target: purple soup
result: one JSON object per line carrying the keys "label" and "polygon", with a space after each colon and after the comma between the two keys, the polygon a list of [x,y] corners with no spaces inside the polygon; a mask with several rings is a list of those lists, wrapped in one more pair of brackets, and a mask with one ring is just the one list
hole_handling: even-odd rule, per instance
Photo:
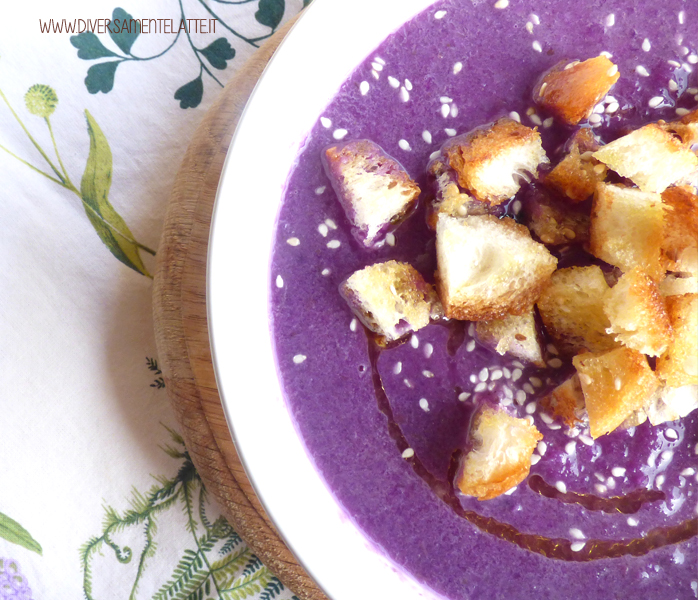
{"label": "purple soup", "polygon": [[[432,283],[436,266],[434,235],[427,226],[425,199],[431,190],[426,171],[431,155],[452,137],[516,112],[524,125],[537,126],[551,159],[570,132],[532,110],[531,90],[541,74],[563,59],[585,59],[607,52],[622,74],[602,112],[593,122],[594,133],[608,143],[630,129],[658,119],[672,120],[698,100],[698,1],[668,0],[664,3],[605,0],[560,3],[546,0],[487,1],[443,0],[392,33],[345,82],[309,134],[288,181],[279,215],[271,271],[273,328],[279,372],[289,409],[312,461],[341,506],[376,548],[425,586],[451,600],[587,599],[681,600],[698,597],[696,494],[698,411],[682,419],[654,427],[648,423],[593,439],[586,434],[575,434],[540,410],[537,402],[572,372],[571,362],[549,355],[545,369],[494,353],[475,338],[473,324],[461,321],[434,322],[394,347],[378,348],[338,293],[341,283],[356,270],[387,259],[408,262]],[[369,249],[358,241],[322,167],[321,152],[330,144],[355,139],[370,139],[401,163],[423,191],[415,211],[379,249]],[[483,502],[452,491],[452,453],[465,445],[471,415],[480,402],[500,403],[519,416],[531,415],[544,438],[536,450],[529,477],[508,493]]]}

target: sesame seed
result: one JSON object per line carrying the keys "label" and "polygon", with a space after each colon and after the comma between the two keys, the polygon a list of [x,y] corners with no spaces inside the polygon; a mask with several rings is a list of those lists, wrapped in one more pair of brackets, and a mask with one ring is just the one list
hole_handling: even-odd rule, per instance
{"label": "sesame seed", "polygon": [[333,220],[328,218],[328,219],[325,220],[325,222],[329,228],[335,230],[337,229],[337,225],[336,224]]}
{"label": "sesame seed", "polygon": [[459,111],[457,105],[453,104],[451,106],[451,116],[455,118],[458,115]]}
{"label": "sesame seed", "polygon": [[517,368],[512,372],[512,381],[515,382],[521,378],[522,374],[522,373],[521,369]]}
{"label": "sesame seed", "polygon": [[386,64],[385,60],[380,57],[376,56],[375,58],[374,56],[374,61],[384,66]]}
{"label": "sesame seed", "polygon": [[678,18],[679,24],[683,25],[685,21],[685,10],[684,12],[683,10],[678,13]]}
{"label": "sesame seed", "polygon": [[600,51],[600,56],[604,56],[609,59],[613,58],[613,54],[607,51],[602,51],[601,53]]}
{"label": "sesame seed", "polygon": [[687,46],[682,46],[679,48],[679,52],[682,56],[686,56],[690,52]]}
{"label": "sesame seed", "polygon": [[627,520],[628,525],[633,526],[633,527],[638,525],[639,523],[639,522],[636,518],[632,517],[628,517]]}
{"label": "sesame seed", "polygon": [[555,368],[556,369],[561,367],[563,363],[562,362],[559,358],[553,358],[547,363],[551,368]]}
{"label": "sesame seed", "polygon": [[680,63],[674,60],[669,60],[666,62],[670,65],[676,67],[674,68],[678,68],[682,65]]}
{"label": "sesame seed", "polygon": [[554,118],[552,117],[547,117],[543,122],[543,127],[548,128],[549,128],[553,125],[554,121]]}
{"label": "sesame seed", "polygon": [[419,400],[419,404],[420,408],[426,412],[429,412],[429,406],[428,402],[426,398],[422,398]]}
{"label": "sesame seed", "polygon": [[410,143],[403,139],[399,139],[398,145],[402,150],[406,151],[410,151],[411,149]]}
{"label": "sesame seed", "polygon": [[489,377],[489,370],[486,368],[484,368],[479,372],[478,377],[479,380],[484,382],[485,380],[486,382]]}
{"label": "sesame seed", "polygon": [[415,453],[413,449],[409,447],[402,452],[402,458],[407,459],[408,459],[413,457]]}
{"label": "sesame seed", "polygon": [[656,97],[652,97],[649,101],[648,104],[650,108],[656,108],[660,106],[664,102],[664,98],[660,96],[654,96]]}
{"label": "sesame seed", "polygon": [[674,440],[678,438],[678,436],[677,432],[673,429],[669,428],[664,432],[666,437],[669,439],[673,439]]}
{"label": "sesame seed", "polygon": [[371,75],[377,80],[378,80],[380,76],[378,72],[376,70],[372,69],[371,71]]}
{"label": "sesame seed", "polygon": [[511,371],[506,367],[503,367],[502,370],[505,378],[510,379],[512,375]]}
{"label": "sesame seed", "polygon": [[325,238],[328,234],[329,230],[327,225],[323,223],[322,223],[318,226],[318,230],[320,234]]}
{"label": "sesame seed", "polygon": [[610,77],[614,76],[618,71],[618,69],[617,65],[612,65],[607,72],[607,76]]}
{"label": "sesame seed", "polygon": [[605,477],[601,473],[596,472],[594,475],[599,481],[603,482],[605,481]]}
{"label": "sesame seed", "polygon": [[458,399],[460,401],[464,401],[468,399],[471,395],[472,394],[467,392],[463,392],[459,394]]}
{"label": "sesame seed", "polygon": [[696,471],[695,470],[694,468],[689,467],[681,471],[680,475],[687,477],[694,475]]}
{"label": "sesame seed", "polygon": [[388,81],[391,87],[395,88],[396,89],[400,87],[400,83],[399,80],[391,76],[388,76]]}
{"label": "sesame seed", "polygon": [[557,430],[561,429],[561,425],[557,423],[549,423],[551,424],[547,424],[548,428],[552,430]]}
{"label": "sesame seed", "polygon": [[538,455],[534,454],[531,458],[531,465],[534,465],[538,463],[541,459],[542,458]]}
{"label": "sesame seed", "polygon": [[625,468],[621,467],[613,467],[611,471],[612,475],[615,477],[621,477],[625,476],[626,470]]}
{"label": "sesame seed", "polygon": [[336,249],[340,247],[341,243],[340,241],[335,239],[336,240],[332,240],[327,243],[327,247],[331,249]]}
{"label": "sesame seed", "polygon": [[540,25],[541,22],[539,16],[533,13],[530,16],[531,22],[535,25]]}
{"label": "sesame seed", "polygon": [[580,434],[579,436],[579,440],[586,445],[591,446],[595,445],[594,444],[594,439],[589,436],[585,434]]}
{"label": "sesame seed", "polygon": [[459,73],[462,69],[463,68],[463,64],[460,62],[456,62],[453,67],[453,73],[454,75]]}
{"label": "sesame seed", "polygon": [[527,415],[523,418],[526,420],[529,425],[534,426],[535,423],[534,418],[532,415]]}
{"label": "sesame seed", "polygon": [[407,102],[409,99],[409,93],[405,87],[404,86],[400,88],[400,98],[403,102]]}
{"label": "sesame seed", "polygon": [[496,369],[492,371],[490,376],[491,380],[496,381],[502,378],[503,374],[502,370],[498,369]]}
{"label": "sesame seed", "polygon": [[284,282],[282,277],[280,276],[282,275],[277,275],[276,280],[276,284],[277,288],[283,288]]}
{"label": "sesame seed", "polygon": [[405,79],[404,81],[404,85],[407,90],[410,91],[413,89],[413,86],[410,80],[409,79]]}
{"label": "sesame seed", "polygon": [[390,246],[395,246],[396,242],[396,238],[394,234],[395,233],[390,232],[388,234],[387,232],[385,239],[386,243]]}
{"label": "sesame seed", "polygon": [[573,455],[575,453],[576,449],[576,442],[572,441],[569,441],[565,446],[565,453],[569,455]]}
{"label": "sesame seed", "polygon": [[413,385],[410,380],[406,379],[403,379],[403,383],[404,383],[406,387],[411,388],[409,389],[413,388]]}
{"label": "sesame seed", "polygon": [[357,329],[358,324],[356,318],[353,318],[350,323],[349,327],[350,331],[355,332]]}
{"label": "sesame seed", "polygon": [[450,137],[456,136],[457,132],[455,129],[450,128],[446,128],[445,130],[444,128],[445,133]]}
{"label": "sesame seed", "polygon": [[373,62],[372,65],[371,65],[374,70],[379,72],[383,70],[383,65],[377,62]]}
{"label": "sesame seed", "polygon": [[614,26],[615,22],[615,15],[612,13],[605,18],[605,25],[606,27],[610,27]]}
{"label": "sesame seed", "polygon": [[602,116],[598,114],[594,113],[589,117],[588,122],[593,125],[597,125],[601,123],[603,120]]}
{"label": "sesame seed", "polygon": [[682,68],[685,72],[690,73],[694,72],[693,71],[692,67],[687,64],[682,64]]}
{"label": "sesame seed", "polygon": [[551,343],[547,345],[547,351],[552,354],[555,355],[559,354],[558,353],[558,351],[554,344]]}
{"label": "sesame seed", "polygon": [[606,480],[606,484],[609,489],[614,489],[616,484],[615,485],[615,480],[611,477],[610,477]]}
{"label": "sesame seed", "polygon": [[519,405],[523,405],[523,404],[526,400],[526,393],[522,390],[517,390],[515,397],[516,401]]}
{"label": "sesame seed", "polygon": [[513,399],[513,394],[512,390],[508,387],[503,385],[502,390],[506,398],[511,399]]}
{"label": "sesame seed", "polygon": [[555,485],[556,489],[563,494],[567,492],[566,484],[562,481],[558,481]]}
{"label": "sesame seed", "polygon": [[657,466],[656,465],[656,456],[653,454],[652,454],[648,457],[647,462],[648,466],[653,467]]}
{"label": "sesame seed", "polygon": [[293,359],[294,364],[299,364],[303,363],[306,359],[307,358],[306,356],[301,354],[298,354],[294,356]]}
{"label": "sesame seed", "polygon": [[487,388],[487,384],[485,382],[481,382],[477,384],[474,389],[475,392],[479,392],[483,391]]}
{"label": "sesame seed", "polygon": [[509,5],[509,0],[497,0],[494,5],[495,10],[496,9],[506,9]]}
{"label": "sesame seed", "polygon": [[399,361],[394,365],[393,369],[393,373],[396,374],[396,375],[401,373],[402,369],[402,362]]}
{"label": "sesame seed", "polygon": [[542,387],[543,383],[542,380],[537,377],[530,377],[529,379],[530,383],[535,387]]}
{"label": "sesame seed", "polygon": [[504,495],[511,495],[516,491],[517,487],[516,485],[505,492],[504,491]]}
{"label": "sesame seed", "polygon": [[533,387],[530,383],[524,383],[522,387],[523,387],[523,390],[529,394],[534,394],[535,392],[534,388]]}
{"label": "sesame seed", "polygon": [[430,358],[433,354],[434,349],[432,344],[427,342],[424,346],[424,354],[426,358]]}
{"label": "sesame seed", "polygon": [[598,483],[594,485],[595,490],[600,494],[603,494],[607,492],[607,490],[606,486],[600,483]]}
{"label": "sesame seed", "polygon": [[433,160],[441,155],[441,154],[440,150],[435,150],[437,151],[432,152],[429,157],[430,160]]}
{"label": "sesame seed", "polygon": [[585,546],[585,542],[579,541],[580,542],[575,542],[570,545],[570,549],[574,552],[578,552],[582,550]]}
{"label": "sesame seed", "polygon": [[549,425],[553,423],[553,419],[548,414],[543,412],[544,413],[540,413],[541,420],[545,423]]}
{"label": "sesame seed", "polygon": [[513,366],[520,369],[524,369],[524,365],[519,361],[517,360],[515,360],[511,362],[512,366]]}
{"label": "sesame seed", "polygon": [[331,271],[327,268],[324,268],[321,272],[321,273],[323,276],[327,276],[329,275]]}
{"label": "sesame seed", "polygon": [[487,387],[488,391],[492,391],[495,389],[496,385],[496,383],[494,382],[490,382]]}
{"label": "sesame seed", "polygon": [[600,104],[595,105],[592,112],[595,113],[599,114],[603,114],[605,109],[603,103],[598,103]]}
{"label": "sesame seed", "polygon": [[666,450],[661,453],[661,458],[663,462],[667,462],[672,460],[674,455],[673,451],[669,450]]}
{"label": "sesame seed", "polygon": [[541,456],[544,456],[547,450],[547,446],[546,442],[542,441],[539,441],[536,448],[538,452]]}
{"label": "sesame seed", "polygon": [[635,69],[636,73],[641,76],[645,77],[649,77],[650,74],[648,70],[642,65],[638,65]]}
{"label": "sesame seed", "polygon": [[569,534],[572,538],[580,540],[585,539],[585,536],[581,530],[577,528],[572,528],[569,530]]}
{"label": "sesame seed", "polygon": [[360,84],[359,88],[360,92],[362,95],[366,95],[371,87],[367,81],[362,81]]}
{"label": "sesame seed", "polygon": [[336,129],[333,133],[333,138],[337,140],[341,140],[342,139],[347,135],[348,131],[345,129]]}
{"label": "sesame seed", "polygon": [[297,246],[300,244],[300,240],[296,237],[292,237],[292,238],[287,239],[287,244],[289,244],[291,246]]}
{"label": "sesame seed", "polygon": [[478,383],[478,379],[476,375],[475,374],[471,374],[469,377],[470,382],[474,384]]}
{"label": "sesame seed", "polygon": [[537,40],[532,43],[532,48],[537,52],[542,52],[542,47],[540,43]]}
{"label": "sesame seed", "polygon": [[660,475],[656,477],[655,484],[658,489],[659,488],[664,484],[665,480],[665,476],[664,475]]}
{"label": "sesame seed", "polygon": [[434,18],[437,19],[442,19],[447,13],[447,11],[443,10],[439,10],[434,14]]}
{"label": "sesame seed", "polygon": [[645,38],[642,43],[642,50],[646,52],[649,52],[651,48],[651,44],[648,38]]}
{"label": "sesame seed", "polygon": [[428,370],[424,370],[423,369],[422,374],[425,378],[434,378],[434,373]]}
{"label": "sesame seed", "polygon": [[432,137],[431,133],[427,130],[422,131],[422,138],[427,144],[431,144],[432,142]]}
{"label": "sesame seed", "polygon": [[530,115],[529,117],[530,119],[534,124],[539,126],[542,125],[542,121],[538,115],[534,113],[535,114]]}
{"label": "sesame seed", "polygon": [[675,109],[675,113],[679,116],[684,116],[690,113],[690,111],[689,109],[680,107]]}
{"label": "sesame seed", "polygon": [[605,111],[607,114],[611,114],[616,112],[619,108],[619,104],[616,102],[612,102],[607,106]]}
{"label": "sesame seed", "polygon": [[410,344],[412,348],[417,349],[419,346],[419,341],[418,337],[414,334],[412,334],[410,340]]}
{"label": "sesame seed", "polygon": [[590,385],[593,381],[591,377],[587,374],[583,374],[585,373],[579,375],[580,379],[580,381],[586,385]]}
{"label": "sesame seed", "polygon": [[441,96],[440,98],[440,102],[443,103],[452,103],[453,101],[453,99],[447,96]]}
{"label": "sesame seed", "polygon": [[442,104],[440,109],[441,115],[445,118],[449,116],[450,112],[450,106],[447,104]]}
{"label": "sesame seed", "polygon": [[693,95],[696,94],[698,94],[698,88],[687,88],[686,92]]}
{"label": "sesame seed", "polygon": [[616,391],[619,391],[620,390],[622,386],[622,382],[620,377],[615,377],[614,382],[614,387]]}
{"label": "sesame seed", "polygon": [[321,117],[320,119],[322,126],[326,128],[330,128],[332,123],[330,119],[325,117]]}
{"label": "sesame seed", "polygon": [[466,351],[468,352],[472,352],[475,348],[476,344],[474,340],[471,339],[466,345]]}
{"label": "sesame seed", "polygon": [[533,34],[534,25],[530,21],[528,22],[527,22],[525,27],[527,31],[531,34]]}
{"label": "sesame seed", "polygon": [[519,113],[515,111],[511,111],[509,114],[509,118],[510,118],[515,121],[520,123],[521,121],[521,119]]}
{"label": "sesame seed", "polygon": [[535,402],[531,402],[526,405],[525,410],[527,414],[534,414],[536,410],[538,404],[534,401]]}

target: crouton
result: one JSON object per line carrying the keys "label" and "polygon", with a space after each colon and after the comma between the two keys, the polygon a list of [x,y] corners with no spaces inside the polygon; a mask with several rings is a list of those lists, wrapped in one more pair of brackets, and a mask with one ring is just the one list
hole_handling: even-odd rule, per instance
{"label": "crouton", "polygon": [[550,245],[573,244],[585,244],[589,239],[590,218],[588,214],[562,201],[556,200],[545,191],[538,189],[536,193],[528,197],[524,204],[524,211],[529,229],[545,244]]}
{"label": "crouton", "polygon": [[520,187],[520,179],[526,179],[528,172],[536,178],[539,164],[549,162],[541,143],[541,137],[537,130],[529,128],[508,118],[502,118],[487,128],[475,130],[467,134],[452,138],[442,149],[442,153],[446,158],[450,167],[456,171],[459,185],[465,190],[470,192],[476,199],[497,205],[514,196]]}
{"label": "crouton", "polygon": [[680,120],[669,122],[659,121],[658,125],[668,132],[678,135],[684,145],[690,148],[698,143],[698,108],[685,115]]}
{"label": "crouton", "polygon": [[543,437],[534,425],[523,419],[516,418],[501,410],[485,407],[474,418],[469,434],[472,449],[464,455],[454,484],[463,494],[475,497],[479,500],[488,500],[504,493],[524,480],[529,473],[532,455],[538,443]]}
{"label": "crouton", "polygon": [[543,290],[537,304],[545,329],[555,342],[557,348],[563,355],[570,356],[582,351],[599,352],[616,347],[618,343],[607,333],[610,323],[603,309],[603,300],[609,287],[599,266],[573,267],[556,270]]}
{"label": "crouton", "polygon": [[437,289],[447,317],[474,321],[499,319],[509,314],[522,314],[530,308],[538,297],[540,290],[555,269],[557,261],[542,244],[532,240],[528,229],[509,218],[498,219],[492,215],[457,218],[441,215],[438,219],[436,232],[437,272],[436,277]]}
{"label": "crouton", "polygon": [[558,64],[541,78],[534,90],[533,97],[536,102],[567,124],[575,125],[591,115],[595,105],[601,101],[620,76],[617,66],[604,56],[600,56],[580,62],[576,61],[564,61]]}
{"label": "crouton", "polygon": [[605,164],[620,175],[628,178],[644,192],[661,193],[669,186],[686,177],[698,167],[698,157],[674,136],[652,122],[602,147],[594,153],[593,157]]}
{"label": "crouton", "polygon": [[649,419],[651,424],[655,426],[668,422],[677,420],[686,416],[694,410],[698,408],[698,385],[688,385],[677,388],[672,388],[668,387],[660,388],[649,403],[644,408],[644,412]]}
{"label": "crouton", "polygon": [[608,332],[614,335],[616,340],[626,346],[649,356],[660,356],[673,340],[673,331],[666,310],[664,301],[655,282],[640,269],[636,268],[623,274],[616,285],[606,292],[603,304],[604,311],[610,322]]}
{"label": "crouton", "polygon": [[665,207],[664,220],[664,232],[662,248],[664,254],[668,261],[667,269],[671,271],[698,275],[698,197],[691,186],[678,186],[667,188],[662,194],[662,201]]}
{"label": "crouton", "polygon": [[602,353],[587,353],[578,355],[573,358],[573,364],[577,370],[582,388],[592,437],[597,438],[613,431],[634,413],[642,408],[650,399],[659,386],[659,381],[650,367],[645,356],[631,348],[622,347]]}
{"label": "crouton", "polygon": [[508,315],[501,319],[476,322],[476,334],[482,343],[493,348],[500,355],[507,353],[528,363],[541,367],[547,366],[544,360],[540,336],[537,330],[533,308],[521,315]]}
{"label": "crouton", "polygon": [[340,292],[360,321],[371,331],[381,336],[383,342],[389,343],[398,339],[429,324],[431,317],[436,315],[440,309],[435,291],[411,265],[395,261],[389,261],[372,265],[353,273],[340,287]]}
{"label": "crouton", "polygon": [[673,274],[668,274],[659,286],[659,291],[664,297],[677,295],[690,294],[698,294],[698,277],[690,276],[685,276]]}
{"label": "crouton", "polygon": [[578,374],[575,374],[559,385],[549,394],[540,400],[540,404],[543,410],[551,416],[558,418],[564,422],[569,428],[573,428],[587,420],[584,398]]}
{"label": "crouton", "polygon": [[661,250],[664,232],[664,210],[660,195],[635,189],[599,183],[592,206],[589,250],[597,257],[625,272],[638,266],[656,281],[660,281],[665,272],[665,266]]}
{"label": "crouton", "polygon": [[572,202],[580,202],[586,200],[594,193],[597,183],[604,180],[607,172],[606,166],[592,157],[592,153],[599,149],[599,145],[590,129],[580,129],[572,138],[569,152],[545,177],[543,181],[546,186],[550,187],[563,195]]}
{"label": "crouton", "polygon": [[661,379],[670,387],[676,388],[688,385],[698,385],[698,294],[686,294],[678,296],[670,296],[666,298],[666,307],[669,318],[674,331],[674,341],[665,352],[657,359],[656,374]]}
{"label": "crouton", "polygon": [[340,145],[331,146],[325,150],[323,161],[326,172],[348,218],[354,227],[353,231],[355,236],[364,246],[371,247],[382,241],[387,233],[407,217],[415,206],[420,189],[398,162],[389,156],[376,144],[368,140],[356,140]]}

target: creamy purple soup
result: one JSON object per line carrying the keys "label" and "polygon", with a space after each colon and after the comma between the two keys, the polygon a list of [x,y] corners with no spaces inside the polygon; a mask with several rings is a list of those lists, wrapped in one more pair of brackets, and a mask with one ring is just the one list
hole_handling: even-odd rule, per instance
{"label": "creamy purple soup", "polygon": [[[392,34],[345,82],[309,134],[289,179],[279,217],[271,270],[273,328],[279,372],[289,409],[311,459],[344,510],[380,551],[430,589],[451,599],[615,599],[678,600],[698,597],[696,495],[697,414],[653,428],[649,423],[594,439],[584,434],[571,435],[566,426],[542,413],[537,402],[572,372],[570,362],[550,354],[544,370],[497,354],[479,343],[469,322],[432,323],[395,347],[379,350],[340,296],[339,285],[353,272],[369,264],[392,259],[410,263],[431,283],[436,266],[434,237],[425,224],[428,158],[448,139],[516,111],[524,125],[538,125],[549,157],[573,130],[550,125],[544,112],[530,114],[531,92],[539,75],[562,59],[586,59],[607,51],[622,74],[602,112],[592,119],[594,132],[608,143],[627,130],[658,119],[674,120],[698,101],[698,1],[670,0],[662,3],[611,1],[560,2],[519,0],[499,9],[491,1],[440,1]],[[353,139],[370,139],[399,161],[424,190],[417,209],[379,249],[367,249],[352,236],[351,227],[322,167],[321,153],[329,144]],[[482,502],[452,491],[452,453],[465,445],[471,414],[483,402],[502,404],[519,417],[531,415],[544,438],[534,454],[530,476],[507,494]]]}

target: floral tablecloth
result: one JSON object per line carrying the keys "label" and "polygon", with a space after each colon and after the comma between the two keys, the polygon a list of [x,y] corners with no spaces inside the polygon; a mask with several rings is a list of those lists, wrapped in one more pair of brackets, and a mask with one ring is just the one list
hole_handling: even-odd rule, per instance
{"label": "floral tablecloth", "polygon": [[0,21],[0,328],[2,388],[0,392],[0,600],[12,599],[287,599],[293,596],[247,547],[210,500],[178,434],[158,364],[151,314],[152,272],[167,201],[179,164],[197,124],[229,78],[273,31],[303,8],[303,0],[44,0],[5,3]]}

